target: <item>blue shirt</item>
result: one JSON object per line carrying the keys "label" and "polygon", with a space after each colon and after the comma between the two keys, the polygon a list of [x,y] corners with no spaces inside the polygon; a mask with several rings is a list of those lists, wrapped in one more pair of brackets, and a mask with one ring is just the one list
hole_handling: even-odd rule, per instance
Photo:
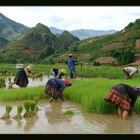
{"label": "blue shirt", "polygon": [[68,66],[70,70],[72,68],[75,69],[75,59],[73,58],[69,58],[68,61]]}
{"label": "blue shirt", "polygon": [[53,79],[48,80],[53,83],[57,89],[61,92],[63,92],[63,91],[65,88],[66,87],[64,81],[60,79],[56,78],[51,78]]}

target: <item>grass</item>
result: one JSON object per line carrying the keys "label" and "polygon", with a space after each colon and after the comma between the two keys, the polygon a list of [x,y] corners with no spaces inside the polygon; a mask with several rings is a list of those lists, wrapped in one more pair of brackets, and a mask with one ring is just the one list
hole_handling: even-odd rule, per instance
{"label": "grass", "polygon": [[41,99],[43,98],[47,98],[47,95],[45,95],[44,88],[43,86],[39,86],[39,87],[28,88],[24,88],[10,89],[0,89],[0,100],[5,101],[10,101],[21,100],[25,100],[32,99],[33,100],[35,96],[37,96]]}

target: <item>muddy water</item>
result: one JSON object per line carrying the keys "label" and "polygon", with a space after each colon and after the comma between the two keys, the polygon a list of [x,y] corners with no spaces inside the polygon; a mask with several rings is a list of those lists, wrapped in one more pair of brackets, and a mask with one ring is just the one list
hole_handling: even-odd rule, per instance
{"label": "muddy water", "polygon": [[[32,78],[28,78],[29,82],[28,87],[35,87],[41,85],[45,85],[48,80],[48,75],[44,75],[37,78],[33,79]],[[12,83],[15,77],[13,76],[8,76],[5,81],[6,81],[5,84],[6,82],[6,87],[8,87],[8,78],[11,78],[12,81]],[[14,85],[13,86],[14,88],[18,88],[18,86]],[[81,80],[80,76],[79,78],[78,76],[77,80]],[[86,79],[88,80],[88,78],[83,78]]]}
{"label": "muddy water", "polygon": [[[59,101],[55,103],[50,103],[46,100],[40,100],[38,104],[39,110],[36,116],[27,119],[23,118],[23,119],[19,121],[12,119],[12,118],[16,113],[16,106],[20,104],[22,104],[22,102],[1,102],[0,105],[0,117],[5,111],[5,105],[8,104],[13,106],[13,110],[10,113],[11,118],[7,120],[1,120],[0,118],[0,133],[3,134],[37,134],[89,134],[93,134],[120,133],[139,133],[140,127],[140,115],[134,115],[131,117],[126,121],[124,121],[120,119],[118,119],[117,115],[106,115],[90,113],[85,113],[80,105],[72,102],[66,101],[63,102]],[[64,112],[69,110],[73,111],[74,115],[64,115]],[[23,110],[22,115],[25,113]]]}

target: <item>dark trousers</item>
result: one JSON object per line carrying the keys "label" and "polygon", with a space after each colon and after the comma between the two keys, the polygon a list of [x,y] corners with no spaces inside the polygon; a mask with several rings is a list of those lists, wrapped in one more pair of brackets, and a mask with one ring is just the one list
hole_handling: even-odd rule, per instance
{"label": "dark trousers", "polygon": [[125,74],[127,79],[130,79],[131,78],[128,72],[124,70],[126,69],[123,69],[123,70],[124,74]]}
{"label": "dark trousers", "polygon": [[71,79],[75,78],[76,75],[75,68],[69,68],[70,72],[70,77]]}

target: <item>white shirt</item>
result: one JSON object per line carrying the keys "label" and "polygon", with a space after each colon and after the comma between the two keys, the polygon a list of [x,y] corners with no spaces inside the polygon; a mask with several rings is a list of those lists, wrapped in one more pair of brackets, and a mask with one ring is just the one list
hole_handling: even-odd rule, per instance
{"label": "white shirt", "polygon": [[130,75],[130,76],[137,72],[138,69],[134,67],[125,67],[124,70],[128,72]]}

